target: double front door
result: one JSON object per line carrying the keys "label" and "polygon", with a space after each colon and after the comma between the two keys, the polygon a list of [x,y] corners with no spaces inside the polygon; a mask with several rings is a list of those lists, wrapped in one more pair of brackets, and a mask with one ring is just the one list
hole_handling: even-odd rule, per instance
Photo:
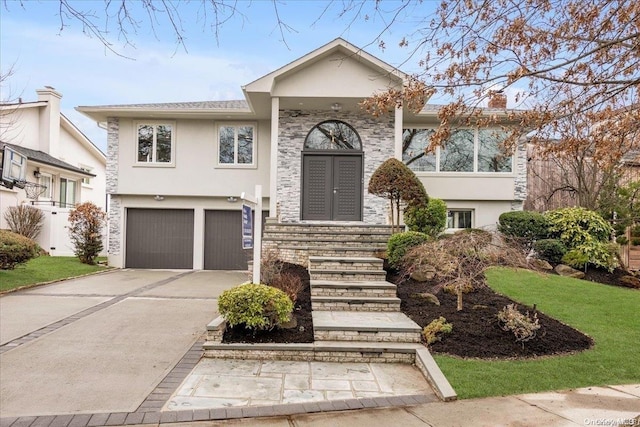
{"label": "double front door", "polygon": [[343,151],[335,154],[324,152],[316,154],[303,152],[302,212],[302,220],[358,221],[362,221],[363,175],[363,157],[361,152],[347,154]]}

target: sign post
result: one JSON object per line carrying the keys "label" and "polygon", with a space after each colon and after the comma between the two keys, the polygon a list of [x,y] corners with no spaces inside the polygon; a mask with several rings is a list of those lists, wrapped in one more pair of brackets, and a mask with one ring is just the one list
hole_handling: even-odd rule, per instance
{"label": "sign post", "polygon": [[[262,211],[263,207],[262,194],[262,186],[258,184],[255,187],[255,195],[248,195],[243,192],[240,197],[243,201],[253,205],[255,212],[255,223],[253,229],[253,274],[252,283],[256,284],[260,283],[261,252],[262,240]],[[251,223],[251,206],[243,204],[242,215],[243,227],[243,234],[242,238],[243,244],[243,248],[245,248],[245,205],[248,209],[249,213],[248,223]],[[252,234],[249,230],[249,236]]]}

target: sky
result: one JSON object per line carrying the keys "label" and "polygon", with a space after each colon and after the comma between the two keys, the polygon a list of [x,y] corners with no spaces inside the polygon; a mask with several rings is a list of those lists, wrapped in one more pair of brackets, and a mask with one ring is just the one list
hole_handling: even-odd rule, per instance
{"label": "sky", "polygon": [[[61,32],[60,2],[56,0],[24,1],[5,0],[0,7],[0,69],[3,75],[11,68],[14,72],[2,86],[1,101],[22,99],[26,102],[37,100],[36,89],[50,85],[62,94],[62,112],[101,150],[106,151],[106,132],[90,119],[74,110],[75,106],[216,100],[243,99],[241,87],[329,42],[337,37],[341,37],[388,63],[410,73],[419,71],[418,58],[408,58],[408,49],[399,47],[400,40],[414,31],[418,25],[413,16],[428,16],[438,4],[429,0],[400,15],[399,20],[383,37],[386,48],[378,47],[377,37],[387,26],[388,18],[364,10],[340,16],[343,1],[278,0],[278,17],[275,12],[273,3],[265,0],[239,1],[237,7],[238,13],[221,27],[217,36],[210,28],[211,19],[205,22],[199,0],[180,4],[181,25],[184,30],[185,46],[178,45],[169,23],[162,14],[151,28],[145,11],[135,1],[130,4],[132,17],[139,23],[137,30],[128,34],[130,44],[118,36],[114,10],[108,10],[109,20],[105,18],[105,2],[101,0],[68,0],[71,5],[97,15],[96,22],[109,31],[107,37],[116,53],[106,48],[98,38],[84,35],[82,23],[63,17],[65,26]],[[382,3],[382,8],[391,11],[400,3],[394,1]],[[281,34],[278,18],[288,26]]]}

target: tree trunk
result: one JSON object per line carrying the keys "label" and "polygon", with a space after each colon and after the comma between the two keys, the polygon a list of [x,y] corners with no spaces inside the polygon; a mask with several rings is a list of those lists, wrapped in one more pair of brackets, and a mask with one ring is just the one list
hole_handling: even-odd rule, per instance
{"label": "tree trunk", "polygon": [[457,311],[462,311],[463,309],[463,293],[462,286],[458,285],[457,288]]}

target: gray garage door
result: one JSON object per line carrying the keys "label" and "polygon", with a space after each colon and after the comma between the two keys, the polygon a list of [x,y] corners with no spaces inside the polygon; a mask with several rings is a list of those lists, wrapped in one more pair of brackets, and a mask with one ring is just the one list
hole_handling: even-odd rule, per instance
{"label": "gray garage door", "polygon": [[194,211],[185,209],[148,209],[128,208],[126,222],[126,253],[125,266],[129,268],[155,268],[178,269],[193,269],[194,223]]}
{"label": "gray garage door", "polygon": [[[205,214],[204,270],[246,270],[248,260],[252,258],[253,250],[242,250],[241,233],[242,219],[240,210],[231,211],[207,210]],[[268,213],[266,210],[263,214],[263,224]]]}

